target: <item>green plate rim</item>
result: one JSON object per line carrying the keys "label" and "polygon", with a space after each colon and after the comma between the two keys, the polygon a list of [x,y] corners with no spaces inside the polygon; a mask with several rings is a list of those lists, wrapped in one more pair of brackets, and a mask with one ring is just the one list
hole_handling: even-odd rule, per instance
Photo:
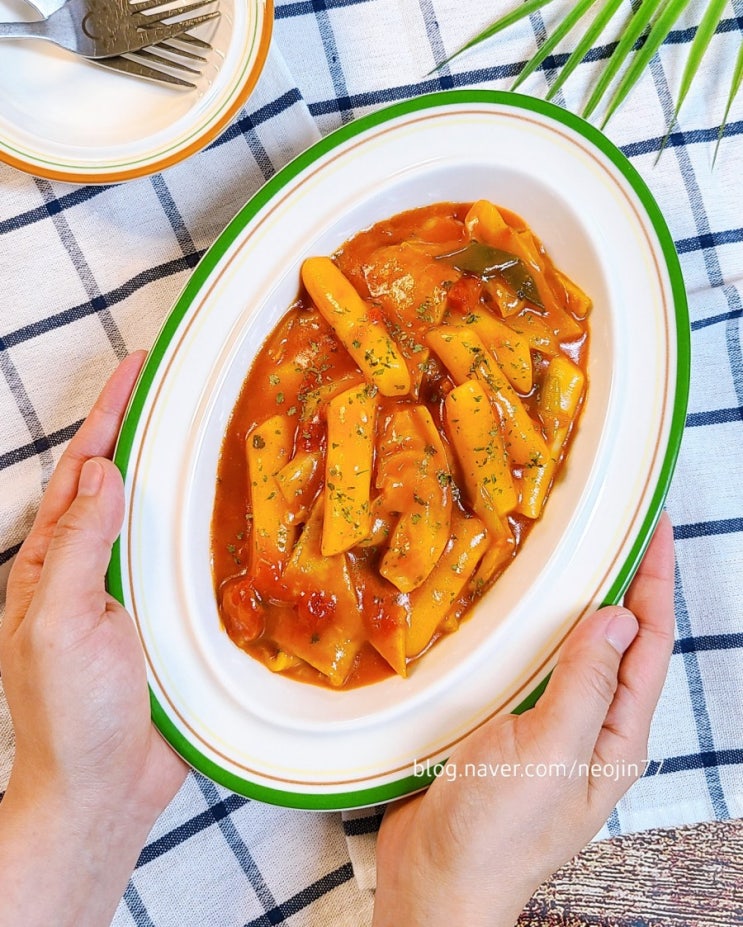
{"label": "green plate rim", "polygon": [[[377,110],[335,130],[303,152],[268,180],[233,218],[199,262],[169,314],[147,358],[128,407],[113,459],[125,477],[141,412],[163,356],[199,290],[234,241],[253,218],[289,181],[330,151],[367,130],[416,111],[467,104],[498,105],[535,112],[567,126],[599,149],[627,180],[643,206],[657,236],[669,275],[676,322],[677,369],[671,425],[663,462],[649,508],[634,543],[605,598],[606,605],[619,603],[642,558],[663,508],[677,460],[684,429],[689,391],[691,353],[689,317],[685,286],[677,253],[666,222],[648,187],[624,154],[595,127],[572,113],[546,101],[513,92],[464,89],[430,93]],[[341,810],[384,803],[426,787],[435,776],[433,769],[420,776],[412,775],[374,787],[326,793],[292,792],[263,786],[226,770],[201,753],[176,727],[150,688],[152,719],[163,737],[193,768],[238,794],[267,803],[307,810]],[[117,539],[106,579],[110,593],[123,604],[121,544]],[[532,707],[546,688],[549,675],[513,710],[518,714]]]}

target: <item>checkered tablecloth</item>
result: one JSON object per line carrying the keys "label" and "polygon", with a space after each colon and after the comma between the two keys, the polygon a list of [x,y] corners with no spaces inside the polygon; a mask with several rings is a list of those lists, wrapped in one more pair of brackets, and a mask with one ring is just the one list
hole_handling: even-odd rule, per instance
{"label": "checkered tablecloth", "polygon": [[[118,359],[132,349],[150,346],[168,309],[202,254],[237,210],[277,168],[329,130],[383,104],[441,88],[474,86],[507,89],[521,66],[570,5],[560,0],[431,77],[431,67],[512,5],[502,0],[294,0],[276,4],[274,38],[266,69],[248,106],[210,148],[157,176],[116,186],[78,187],[36,179],[0,165],[0,589],[58,457]],[[705,4],[693,1],[606,134],[630,157],[660,204],[679,251],[690,300],[693,358],[690,408],[678,467],[668,501],[677,546],[676,608],[678,632],[670,673],[653,726],[648,774],[616,808],[601,835],[667,825],[743,816],[743,294],[743,92],[736,101],[714,170],[711,158],[743,26],[743,0],[731,2],[666,150],[655,165],[689,46]],[[237,796],[193,774],[155,827],[116,915],[115,924],[166,927],[262,925],[364,925],[370,923],[376,810],[341,817],[270,808]],[[592,78],[613,47],[609,30],[559,94],[558,103],[579,111]],[[525,85],[526,92],[543,95],[571,46],[568,40]],[[0,793],[12,762],[12,731],[0,696]],[[617,20],[631,10],[626,1]]]}

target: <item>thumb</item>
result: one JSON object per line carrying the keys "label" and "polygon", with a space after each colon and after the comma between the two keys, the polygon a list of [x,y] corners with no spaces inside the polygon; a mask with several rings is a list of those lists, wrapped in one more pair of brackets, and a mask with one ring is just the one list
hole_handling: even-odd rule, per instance
{"label": "thumb", "polygon": [[81,470],[76,495],[69,507],[58,520],[43,565],[37,589],[30,612],[42,612],[47,619],[62,620],[87,617],[96,623],[105,611],[108,599],[105,587],[105,574],[109,563],[112,545],[120,530],[123,517],[123,483],[119,471],[111,461],[103,458],[91,458],[85,462]]}
{"label": "thumb", "polygon": [[559,737],[561,749],[582,763],[589,761],[617,689],[619,668],[622,657],[638,633],[638,623],[633,613],[623,607],[611,606],[599,610],[590,616],[576,628],[565,643],[544,695],[534,710],[534,720],[542,724],[552,738]]}

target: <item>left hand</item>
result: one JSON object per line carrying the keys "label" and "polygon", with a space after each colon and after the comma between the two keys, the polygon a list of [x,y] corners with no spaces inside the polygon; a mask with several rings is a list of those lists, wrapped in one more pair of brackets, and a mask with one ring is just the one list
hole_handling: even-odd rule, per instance
{"label": "left hand", "polygon": [[51,479],[30,534],[18,554],[8,581],[6,616],[0,634],[0,667],[16,734],[16,758],[2,810],[4,818],[31,820],[40,816],[52,830],[64,818],[72,841],[76,831],[106,832],[117,850],[127,845],[127,878],[150,828],[184,781],[187,767],[164,742],[151,724],[145,662],[134,624],[124,609],[105,590],[105,576],[113,543],[120,530],[123,514],[123,487],[121,475],[110,459],[133,385],[145,356],[140,352],[125,359],[106,385],[90,414],[65,451]]}

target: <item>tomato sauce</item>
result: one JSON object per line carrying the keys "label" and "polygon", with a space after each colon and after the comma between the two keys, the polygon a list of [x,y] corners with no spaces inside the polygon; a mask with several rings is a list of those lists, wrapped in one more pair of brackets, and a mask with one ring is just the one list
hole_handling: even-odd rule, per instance
{"label": "tomato sauce", "polygon": [[[499,245],[473,246],[473,230],[482,235],[473,204],[440,204],[404,212],[359,233],[332,257],[364,302],[365,326],[383,327],[393,340],[397,358],[408,365],[411,390],[403,396],[382,395],[371,372],[356,362],[303,285],[296,300],[255,356],[225,432],[219,461],[212,525],[212,570],[222,624],[233,642],[272,670],[304,682],[346,688],[405,673],[441,635],[454,631],[475,599],[484,594],[515,555],[537,516],[525,499],[530,492],[542,505],[566,455],[584,397],[590,300],[554,267],[521,218],[501,208],[504,237],[523,257]],[[498,349],[486,343],[490,355],[479,373],[471,373],[485,397],[513,396],[528,416],[541,447],[552,448],[536,462],[518,462],[504,438],[518,505],[498,517],[490,502],[475,499],[487,466],[468,468],[467,461],[482,448],[464,453],[453,445],[452,397],[461,379],[430,347],[432,330],[463,338],[489,332],[492,318],[506,335]],[[439,564],[453,557],[456,538],[469,531],[477,544],[478,529],[492,561],[497,565],[488,574],[486,554],[461,588],[443,577],[437,587],[432,576],[408,591],[403,575],[402,590],[379,572],[406,507],[426,475],[425,462],[403,464],[418,457],[436,459],[429,439],[422,439],[425,422],[433,422],[441,452],[431,492],[452,526]],[[373,406],[374,457],[369,479],[369,506],[375,514],[368,537],[341,553],[326,556],[329,467],[344,451],[328,447],[328,410],[339,396],[357,397]],[[415,624],[430,619],[430,605],[444,588],[452,600],[443,618],[428,633]],[[266,466],[275,440],[282,470],[271,467],[258,479],[259,467]],[[496,361],[509,381],[500,391],[488,372]],[[410,486],[391,489],[390,473],[411,473]],[[539,488],[532,475],[549,471],[549,485]],[[492,560],[494,539],[502,523],[501,552]],[[429,500],[408,518],[427,520]],[[507,369],[511,351],[528,370]],[[418,653],[411,653],[411,637],[428,641]],[[503,402],[491,414],[503,421]],[[266,536],[265,544],[256,535],[255,521]],[[467,262],[486,262],[473,271]]]}

